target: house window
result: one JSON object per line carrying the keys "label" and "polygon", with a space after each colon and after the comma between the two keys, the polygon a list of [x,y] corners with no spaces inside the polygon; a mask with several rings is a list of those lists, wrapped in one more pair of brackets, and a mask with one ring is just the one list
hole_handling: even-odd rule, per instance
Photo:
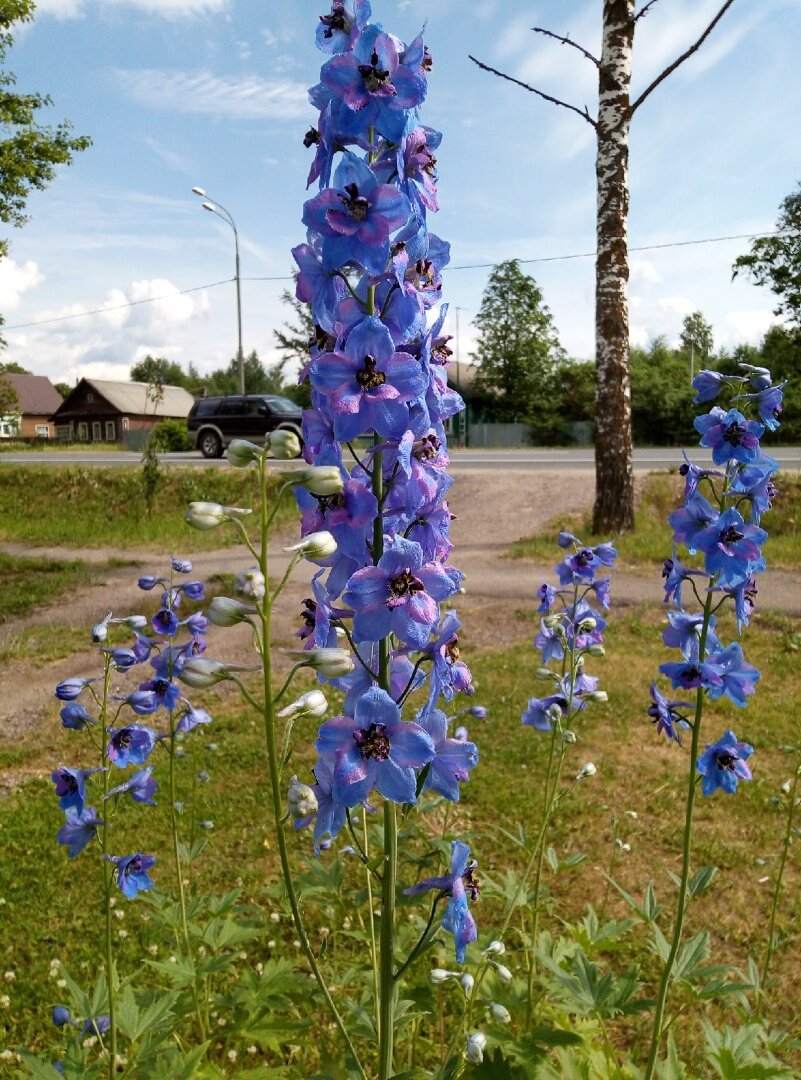
{"label": "house window", "polygon": [[102,441],[102,427],[101,422],[97,421],[92,422],[92,437],[93,441]]}
{"label": "house window", "polygon": [[88,441],[89,436],[88,433],[88,424],[85,422],[78,422],[78,437],[79,441]]}
{"label": "house window", "polygon": [[86,396],[86,402],[90,404],[94,404],[94,395],[92,392],[88,392]]}
{"label": "house window", "polygon": [[46,424],[36,424],[35,427],[35,434],[37,438],[50,438],[50,427]]}
{"label": "house window", "polygon": [[113,442],[116,440],[116,436],[115,421],[105,421],[105,433],[106,441]]}

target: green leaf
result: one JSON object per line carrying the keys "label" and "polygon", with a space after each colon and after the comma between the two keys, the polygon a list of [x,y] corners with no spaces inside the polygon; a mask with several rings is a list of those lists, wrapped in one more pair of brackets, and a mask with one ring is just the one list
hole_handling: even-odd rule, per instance
{"label": "green leaf", "polygon": [[165,975],[173,984],[178,989],[182,988],[193,983],[196,977],[196,970],[190,959],[183,957],[177,957],[176,962],[148,960],[145,962],[151,967]]}
{"label": "green leaf", "polygon": [[693,977],[702,963],[706,960],[709,954],[709,935],[707,931],[701,931],[682,946],[675,963],[673,974],[673,978],[687,980]]}
{"label": "green leaf", "polygon": [[21,1051],[21,1056],[26,1068],[29,1070],[29,1075],[37,1080],[63,1080],[61,1074],[55,1069],[51,1063],[42,1061],[34,1056],[25,1051]]}
{"label": "green leaf", "polygon": [[714,866],[706,866],[697,871],[692,877],[688,887],[690,895],[694,897],[700,896],[707,891],[718,872],[718,868]]}
{"label": "green leaf", "polygon": [[525,1039],[529,1039],[535,1043],[550,1046],[572,1046],[582,1044],[584,1040],[577,1032],[561,1028],[556,1028],[545,1025],[536,1025],[526,1033]]}

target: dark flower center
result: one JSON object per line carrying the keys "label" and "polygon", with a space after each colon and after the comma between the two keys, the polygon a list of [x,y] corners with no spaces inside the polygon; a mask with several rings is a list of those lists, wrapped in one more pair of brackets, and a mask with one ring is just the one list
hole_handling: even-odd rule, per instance
{"label": "dark flower center", "polygon": [[443,365],[448,363],[453,352],[448,346],[447,342],[451,339],[450,336],[437,338],[432,344],[431,353],[431,362]]}
{"label": "dark flower center", "polygon": [[739,759],[737,756],[727,751],[721,751],[716,754],[716,761],[718,768],[729,771],[733,770],[735,765]]}
{"label": "dark flower center", "polygon": [[316,615],[317,603],[313,599],[307,598],[303,601],[303,607],[301,611],[301,618],[305,624],[310,630],[315,628],[316,622],[315,613]]}
{"label": "dark flower center", "polygon": [[330,511],[344,508],[346,500],[343,492],[338,492],[333,494],[324,496],[317,496],[320,511],[324,514]]}
{"label": "dark flower center", "polygon": [[458,637],[454,636],[445,646],[444,655],[446,662],[452,665],[458,662],[460,655],[460,650],[458,644]]}
{"label": "dark flower center", "polygon": [[720,533],[720,542],[727,545],[733,544],[742,539],[743,539],[744,535],[736,529],[735,525],[730,525]]}
{"label": "dark flower center", "polygon": [[353,220],[359,222],[363,222],[367,217],[369,210],[369,202],[366,197],[359,195],[358,187],[354,182],[345,186],[344,191],[346,194],[339,193],[339,197],[342,201],[346,210]]}
{"label": "dark flower center", "polygon": [[127,749],[133,744],[133,734],[127,728],[117,734],[114,739],[114,741],[118,749]]}
{"label": "dark flower center", "polygon": [[388,89],[393,95],[396,91],[389,80],[389,72],[379,67],[379,60],[376,50],[371,55],[369,64],[363,64],[358,66],[358,70],[364,81],[365,87],[369,92],[375,92],[382,89]]}
{"label": "dark flower center", "polygon": [[64,794],[70,793],[69,794],[76,792],[78,789],[78,783],[75,777],[71,773],[61,772],[61,783],[65,789]]}
{"label": "dark flower center", "polygon": [[418,259],[415,264],[413,270],[408,271],[406,275],[406,280],[410,281],[415,287],[421,290],[433,288],[441,289],[441,285],[436,284],[435,280],[436,276],[436,269],[430,259]]}
{"label": "dark flower center", "polygon": [[694,683],[700,681],[702,678],[702,673],[699,667],[695,665],[690,665],[681,672],[681,679],[686,685],[690,686]]}
{"label": "dark flower center", "polygon": [[335,31],[345,32],[349,30],[343,6],[337,2],[332,5],[332,11],[330,15],[320,16],[320,21],[326,28],[324,35],[325,38],[330,39]]}
{"label": "dark flower center", "polygon": [[168,692],[170,685],[169,681],[162,679],[155,679],[153,685],[154,692],[159,696],[163,696]]}
{"label": "dark flower center", "polygon": [[476,864],[472,863],[467,869],[462,878],[466,891],[470,898],[471,902],[475,902],[478,898],[480,894],[480,881],[476,871]]}
{"label": "dark flower center", "polygon": [[377,362],[375,358],[369,354],[364,357],[362,370],[356,373],[355,377],[357,382],[365,391],[378,388],[386,383],[386,376],[383,372],[376,369]]}
{"label": "dark flower center", "polygon": [[424,46],[424,56],[421,64],[421,68],[423,71],[430,72],[433,66],[433,59],[429,51],[427,46]]}
{"label": "dark flower center", "polygon": [[316,349],[320,351],[331,351],[336,341],[319,325],[315,324],[312,335],[310,337],[308,343],[310,349]]}
{"label": "dark flower center", "polygon": [[354,740],[359,748],[362,758],[367,759],[371,758],[381,762],[388,759],[390,751],[390,740],[386,733],[386,725],[382,724],[371,723],[368,728],[359,729],[353,733]]}
{"label": "dark flower center", "polygon": [[403,602],[413,593],[424,591],[424,586],[422,582],[415,578],[410,569],[406,568],[403,572],[392,579],[389,584],[389,592],[390,596],[389,603],[390,607],[394,607]]}
{"label": "dark flower center", "polygon": [[441,446],[440,442],[434,434],[426,436],[413,444],[412,454],[418,461],[425,461],[433,459],[439,451]]}
{"label": "dark flower center", "polygon": [[736,421],[734,421],[723,427],[723,437],[724,441],[736,446],[740,444],[741,438],[744,433],[744,428]]}
{"label": "dark flower center", "polygon": [[590,565],[593,560],[593,551],[589,548],[582,548],[572,559],[574,566],[581,568]]}
{"label": "dark flower center", "polygon": [[319,144],[320,140],[320,135],[318,130],[311,126],[304,137],[303,142],[304,146],[308,149],[313,145]]}

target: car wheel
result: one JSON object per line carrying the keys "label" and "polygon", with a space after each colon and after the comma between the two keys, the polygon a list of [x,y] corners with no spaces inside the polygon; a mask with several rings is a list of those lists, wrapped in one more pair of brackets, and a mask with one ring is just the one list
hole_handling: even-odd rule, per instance
{"label": "car wheel", "polygon": [[204,458],[214,458],[222,456],[222,442],[219,436],[213,431],[204,431],[199,440],[199,447]]}

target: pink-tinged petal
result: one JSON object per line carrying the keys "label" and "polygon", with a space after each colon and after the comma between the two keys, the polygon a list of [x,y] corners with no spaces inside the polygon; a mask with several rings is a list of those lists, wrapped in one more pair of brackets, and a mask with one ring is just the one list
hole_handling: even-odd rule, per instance
{"label": "pink-tinged petal", "polygon": [[393,76],[393,84],[396,90],[396,95],[393,102],[394,106],[400,109],[412,108],[418,105],[425,99],[427,90],[427,83],[425,78],[411,72],[401,65]]}
{"label": "pink-tinged petal", "polygon": [[391,230],[391,225],[376,209],[372,208],[365,220],[357,224],[358,237],[361,242],[369,246],[378,246],[383,244],[387,239]]}
{"label": "pink-tinged petal", "polygon": [[392,759],[401,766],[406,767],[420,768],[433,759],[435,752],[434,744],[427,732],[417,724],[412,722],[402,722],[393,727],[390,734],[391,750]]}
{"label": "pink-tinged petal", "polygon": [[379,386],[367,389],[363,392],[366,398],[371,402],[397,401],[400,397],[399,391],[395,386],[388,382]]}
{"label": "pink-tinged petal", "polygon": [[394,185],[384,184],[378,186],[372,198],[373,213],[379,212],[391,231],[399,228],[406,223],[411,215],[411,206],[407,197]]}
{"label": "pink-tinged petal", "polygon": [[357,220],[345,211],[341,210],[341,202],[340,207],[327,210],[325,217],[327,223],[332,230],[339,235],[353,236],[358,232],[361,238],[364,223]]}
{"label": "pink-tinged petal", "polygon": [[321,81],[327,89],[343,99],[348,107],[356,111],[360,110],[370,102],[370,96],[365,88],[364,81],[358,71],[358,61],[352,53],[338,55],[324,65],[321,71]]}
{"label": "pink-tinged petal", "polygon": [[417,576],[425,587],[426,592],[437,601],[445,600],[454,594],[458,589],[463,576],[459,571],[440,563],[427,563],[419,569]]}
{"label": "pink-tinged petal", "polygon": [[318,737],[315,745],[318,753],[337,752],[342,746],[346,746],[353,741],[352,737],[355,726],[352,717],[339,716],[330,719],[321,725],[318,731]]}
{"label": "pink-tinged petal", "polygon": [[336,427],[337,414],[352,415],[358,415],[364,398],[364,392],[349,383],[338,387],[330,393],[330,410],[335,414],[334,419]]}
{"label": "pink-tinged petal", "polygon": [[385,798],[398,803],[416,803],[416,776],[413,768],[405,768],[398,765],[390,757],[378,765],[375,770],[375,787]]}
{"label": "pink-tinged petal", "polygon": [[373,762],[362,757],[358,747],[353,742],[352,747],[344,748],[337,753],[333,776],[332,795],[335,803],[351,808],[366,799],[373,788],[376,770]]}
{"label": "pink-tinged petal", "polygon": [[358,571],[352,576],[341,600],[350,607],[369,610],[380,606],[386,602],[388,595],[388,580],[387,573],[379,567],[369,566]]}

